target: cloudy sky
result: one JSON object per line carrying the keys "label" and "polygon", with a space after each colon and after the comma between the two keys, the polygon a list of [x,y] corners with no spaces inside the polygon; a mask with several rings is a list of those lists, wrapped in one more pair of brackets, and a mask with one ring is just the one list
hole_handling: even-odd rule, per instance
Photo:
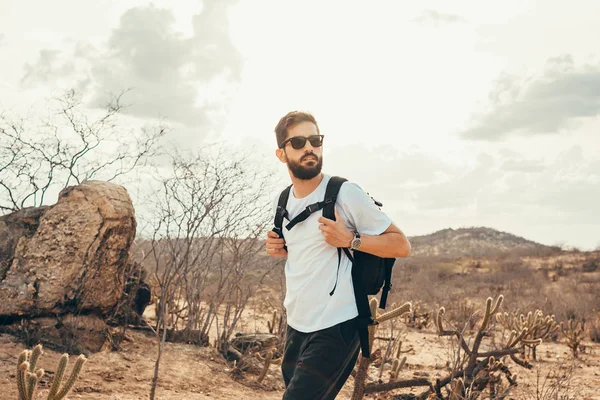
{"label": "cloudy sky", "polygon": [[170,140],[192,147],[215,141],[252,149],[284,184],[287,171],[275,158],[273,129],[278,119],[289,110],[300,109],[314,113],[325,136],[325,171],[352,179],[384,203],[384,209],[408,235],[425,234],[448,227],[489,226],[549,245],[563,243],[588,250],[600,245],[600,53],[598,45],[600,2],[594,1],[438,1],[406,2],[243,0],[179,1],[98,0],[0,1],[0,110],[28,111],[64,89],[74,88],[86,95],[86,104],[92,110],[105,102],[108,95],[129,88],[126,112],[132,121],[166,120],[172,128]]}

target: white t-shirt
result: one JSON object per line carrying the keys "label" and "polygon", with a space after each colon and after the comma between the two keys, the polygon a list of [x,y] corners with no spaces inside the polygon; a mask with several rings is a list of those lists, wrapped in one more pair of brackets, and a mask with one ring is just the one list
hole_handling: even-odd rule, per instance
{"label": "white t-shirt", "polygon": [[[335,285],[338,268],[338,253],[336,247],[327,244],[322,233],[318,228],[318,218],[322,216],[322,209],[311,214],[308,219],[295,225],[289,232],[285,227],[289,221],[284,218],[283,225],[283,232],[288,251],[287,261],[285,266],[286,290],[284,305],[287,311],[287,322],[295,330],[306,333],[324,329],[356,317],[358,313],[355,301],[351,273],[351,263],[343,251],[340,265],[337,285],[333,296],[329,294]],[[335,206],[350,231],[370,235],[380,235],[393,223],[374,203],[372,199],[355,183],[346,182],[341,186]],[[323,180],[313,192],[304,198],[297,199],[291,188],[287,206],[290,220],[300,213],[309,205],[324,200],[327,184],[331,177],[325,174]],[[279,197],[279,193],[275,200],[274,210],[276,209]]]}

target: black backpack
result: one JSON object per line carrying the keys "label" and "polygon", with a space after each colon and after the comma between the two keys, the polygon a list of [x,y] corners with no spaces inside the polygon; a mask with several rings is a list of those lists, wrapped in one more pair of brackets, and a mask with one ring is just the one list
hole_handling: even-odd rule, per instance
{"label": "black backpack", "polygon": [[[385,310],[388,294],[391,288],[392,268],[395,262],[395,258],[383,258],[356,250],[351,254],[348,248],[338,248],[338,272],[336,276],[336,283],[329,294],[333,295],[336,289],[342,250],[352,263],[352,274],[353,286],[358,312],[357,325],[363,357],[370,357],[370,351],[368,343],[368,326],[375,323],[370,311],[368,295],[374,295],[382,291],[379,307]],[[325,198],[320,202],[312,204],[290,221],[286,207],[292,185],[288,186],[280,195],[274,221],[274,231],[283,239],[283,222],[284,218],[289,221],[286,226],[286,230],[291,230],[295,225],[304,221],[314,212],[323,209],[323,216],[328,219],[335,220],[335,205],[340,188],[346,179],[339,177],[331,177],[326,189]],[[373,200],[377,206],[382,207],[381,203]]]}

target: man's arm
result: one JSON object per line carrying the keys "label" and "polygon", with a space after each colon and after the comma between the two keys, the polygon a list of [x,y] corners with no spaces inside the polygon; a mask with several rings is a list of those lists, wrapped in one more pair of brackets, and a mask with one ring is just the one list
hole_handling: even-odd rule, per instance
{"label": "man's arm", "polygon": [[[363,252],[386,258],[405,257],[409,255],[411,248],[409,241],[401,230],[392,223],[381,235],[373,235],[361,234],[361,245],[359,250]],[[344,247],[349,248],[354,235],[346,226],[336,207],[335,211],[336,221],[321,217],[319,219],[320,224],[319,228],[322,232],[327,243],[336,247]]]}
{"label": "man's arm", "polygon": [[[404,233],[396,226],[392,223],[382,234],[376,236],[372,235],[361,234],[361,247],[357,250],[385,258],[407,257],[411,250],[411,245]],[[350,247],[350,242],[353,238],[352,232],[350,232],[351,237],[348,243],[345,247]]]}

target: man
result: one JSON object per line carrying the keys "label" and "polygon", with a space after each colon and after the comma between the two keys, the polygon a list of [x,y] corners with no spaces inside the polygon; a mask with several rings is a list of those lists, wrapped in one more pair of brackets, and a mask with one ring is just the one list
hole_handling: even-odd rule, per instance
{"label": "man", "polygon": [[[359,340],[355,323],[358,313],[353,291],[350,260],[343,254],[338,270],[338,248],[349,248],[387,258],[406,257],[410,251],[410,245],[406,237],[374,203],[372,199],[356,184],[346,182],[340,188],[335,208],[336,221],[322,217],[322,211],[316,212],[290,230],[283,229],[283,239],[271,230],[267,235],[266,252],[275,257],[288,257],[285,268],[286,282],[285,305],[288,323],[282,371],[286,387],[283,400],[318,399],[334,399],[351,373],[359,353]],[[290,221],[309,205],[323,200],[330,176],[321,172],[323,159],[323,139],[315,119],[310,113],[293,111],[282,117],[275,129],[278,147],[275,153],[279,160],[287,165],[293,186],[286,207]],[[360,235],[360,241],[355,240],[357,231]]]}

